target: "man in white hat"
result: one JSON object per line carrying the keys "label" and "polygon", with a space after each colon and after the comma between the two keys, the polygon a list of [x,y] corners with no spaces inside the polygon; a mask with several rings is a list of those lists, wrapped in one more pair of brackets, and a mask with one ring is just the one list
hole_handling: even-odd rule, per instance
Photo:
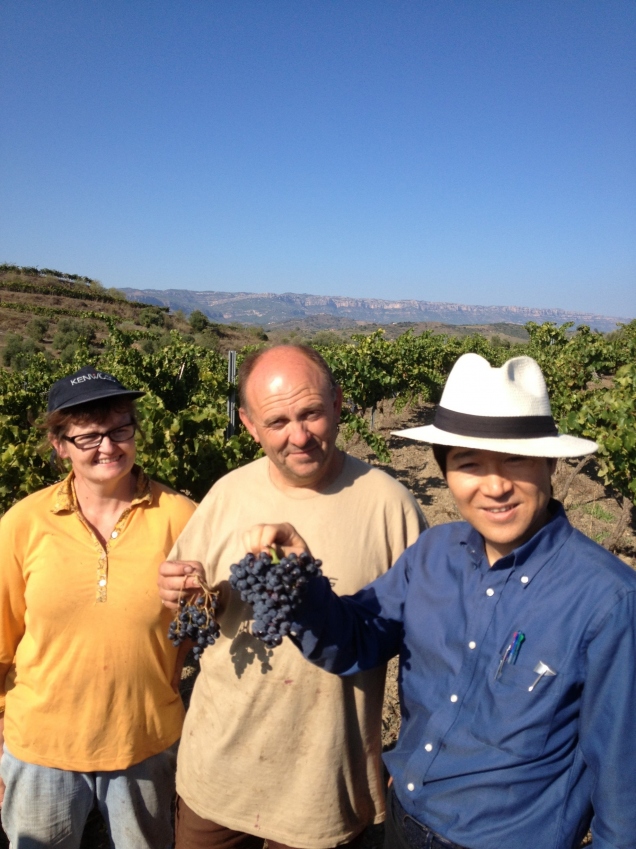
{"label": "man in white hat", "polygon": [[[401,431],[398,435],[433,443],[435,454],[464,521],[437,526],[425,531],[389,572],[352,597],[336,597],[325,578],[312,579],[293,626],[294,638],[307,658],[325,669],[343,675],[370,668],[399,653],[402,724],[397,746],[383,757],[391,775],[386,830],[386,849],[469,847],[473,849],[575,849],[591,825],[594,849],[625,849],[636,846],[636,671],[636,572],[570,526],[562,506],[551,498],[551,477],[557,458],[592,454],[597,444],[556,432],[542,373],[533,359],[519,356],[496,370],[476,354],[461,356],[449,376],[433,425]],[[249,532],[249,548],[257,551],[272,541],[297,550],[305,547],[291,526],[260,526]]]}

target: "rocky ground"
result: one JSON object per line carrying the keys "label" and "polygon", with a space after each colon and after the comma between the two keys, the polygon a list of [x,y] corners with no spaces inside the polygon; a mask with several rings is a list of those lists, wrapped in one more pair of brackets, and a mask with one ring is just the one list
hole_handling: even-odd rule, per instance
{"label": "rocky ground", "polygon": [[[376,429],[389,439],[392,459],[391,464],[383,467],[412,491],[421,505],[431,526],[459,518],[445,483],[434,460],[429,446],[389,435],[392,430],[429,423],[432,416],[432,408],[423,405],[398,414],[389,408],[377,413],[375,419]],[[596,474],[594,462],[590,461],[571,481],[564,502],[572,524],[601,544],[610,537],[621,515],[621,506],[612,492],[605,488]],[[390,665],[386,692],[383,722],[383,741],[386,748],[394,744],[399,730],[399,715],[396,678],[397,666],[394,660]],[[107,849],[108,843],[101,818],[95,814],[88,823],[80,849]],[[633,568],[636,568],[636,529],[633,520],[623,534],[618,544],[617,555]],[[576,461],[559,461],[554,481],[557,495],[570,479],[576,466]],[[182,692],[186,705],[196,677],[197,667],[190,661],[183,670]],[[377,465],[377,459],[365,444],[356,439],[345,447],[351,454]],[[365,834],[365,849],[377,849],[382,846],[383,826],[375,826]]]}

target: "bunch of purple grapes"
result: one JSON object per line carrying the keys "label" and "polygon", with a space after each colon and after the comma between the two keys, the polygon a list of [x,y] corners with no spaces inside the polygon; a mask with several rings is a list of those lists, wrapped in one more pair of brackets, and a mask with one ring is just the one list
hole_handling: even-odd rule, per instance
{"label": "bunch of purple grapes", "polygon": [[310,577],[321,575],[321,560],[314,560],[308,553],[303,553],[299,556],[293,553],[281,559],[267,552],[261,552],[258,557],[249,552],[238,564],[233,564],[230,569],[230,586],[240,592],[241,599],[252,606],[254,614],[252,633],[271,648],[280,645],[284,636],[290,633],[292,611],[301,599],[306,584]]}
{"label": "bunch of purple grapes", "polygon": [[211,591],[206,587],[202,587],[202,592],[189,602],[184,596],[179,599],[179,607],[169,627],[168,637],[174,646],[178,646],[188,638],[194,643],[193,652],[195,660],[199,660],[206,646],[213,645],[220,635],[220,629],[215,615],[218,605],[218,593]]}

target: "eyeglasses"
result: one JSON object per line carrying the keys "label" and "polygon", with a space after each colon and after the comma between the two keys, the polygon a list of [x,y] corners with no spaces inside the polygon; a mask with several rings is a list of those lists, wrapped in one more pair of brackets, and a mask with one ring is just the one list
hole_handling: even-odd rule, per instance
{"label": "eyeglasses", "polygon": [[96,432],[76,435],[71,437],[65,435],[61,438],[71,443],[81,450],[87,450],[99,447],[106,436],[114,443],[122,443],[128,441],[133,438],[137,427],[135,423],[129,423],[102,433]]}

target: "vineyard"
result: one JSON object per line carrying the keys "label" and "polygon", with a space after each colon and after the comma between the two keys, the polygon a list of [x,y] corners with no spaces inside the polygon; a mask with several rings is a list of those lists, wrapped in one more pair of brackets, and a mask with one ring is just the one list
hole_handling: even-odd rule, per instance
{"label": "vineyard", "polygon": [[[228,341],[227,331],[212,326],[202,314],[175,318],[155,307],[127,302],[102,291],[87,278],[65,275],[59,287],[47,279],[42,282],[55,293],[40,301],[25,300],[43,295],[43,288],[19,280],[11,286],[1,284],[0,312],[30,324],[5,338],[0,379],[0,514],[21,498],[59,479],[59,471],[51,464],[41,425],[50,384],[88,363],[117,376],[127,387],[147,391],[138,404],[141,426],[138,442],[139,461],[152,477],[200,501],[216,478],[258,456],[258,447],[240,427],[230,435],[227,403],[235,387],[228,381],[228,359],[218,340]],[[516,343],[475,334],[461,337],[408,331],[390,340],[382,331],[316,346],[328,361],[345,395],[340,434],[355,455],[387,467],[415,493],[432,524],[458,518],[428,447],[389,437],[392,429],[430,421],[433,403],[438,401],[450,369],[461,354],[475,351],[497,367],[513,356],[527,354],[538,360],[548,383],[555,418],[563,431],[596,440],[601,448],[595,457],[557,467],[555,495],[572,507],[574,525],[634,563],[633,536],[627,549],[618,545],[631,521],[636,494],[636,324],[636,320],[609,335],[584,327],[526,324],[529,341]],[[399,727],[399,709],[395,684],[391,677],[385,700],[383,740],[391,746]],[[92,819],[81,846],[107,845],[100,819]],[[252,332],[242,338],[237,361],[265,340]],[[366,836],[364,846],[373,849],[381,843],[381,826],[376,826]],[[182,689],[186,702],[197,668],[187,667]],[[48,349],[27,335],[39,329],[53,340]]]}
{"label": "vineyard", "polygon": [[[76,320],[99,322],[103,328],[103,345],[98,349],[91,345],[90,334],[76,336],[70,354],[61,359],[39,351],[24,352],[13,368],[0,370],[0,509],[5,510],[16,500],[58,479],[59,474],[51,467],[38,424],[45,409],[47,389],[54,380],[89,362],[119,378],[126,386],[148,392],[139,402],[142,430],[139,440],[140,461],[153,477],[199,500],[220,475],[256,457],[258,448],[241,428],[228,437],[228,397],[233,388],[228,381],[227,359],[213,348],[200,345],[175,330],[126,330],[118,316],[92,310],[74,310]],[[622,528],[630,521],[632,505],[636,499],[636,320],[607,336],[584,327],[527,324],[528,343],[504,346],[478,335],[457,338],[425,332],[417,336],[409,331],[390,341],[380,329],[368,336],[353,336],[350,342],[318,348],[329,363],[344,392],[343,433],[346,440],[356,434],[373,450],[377,463],[391,462],[387,442],[375,426],[376,412],[388,404],[397,411],[425,402],[438,402],[447,375],[459,355],[476,351],[497,367],[514,355],[527,354],[537,359],[547,379],[555,418],[563,431],[596,440],[601,447],[594,461],[601,479],[623,503]],[[253,345],[239,351],[239,360]]]}

